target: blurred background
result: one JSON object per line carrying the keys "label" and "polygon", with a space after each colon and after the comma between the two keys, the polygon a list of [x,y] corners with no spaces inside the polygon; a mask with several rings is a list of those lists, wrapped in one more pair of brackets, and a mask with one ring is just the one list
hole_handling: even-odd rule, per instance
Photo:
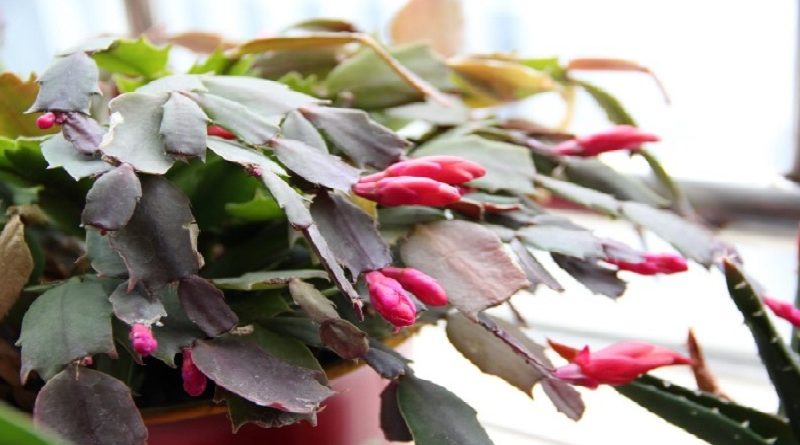
{"label": "blurred background", "polygon": [[[644,129],[662,135],[663,141],[651,149],[688,191],[704,216],[725,226],[720,236],[738,246],[753,273],[775,298],[793,300],[797,266],[795,237],[800,211],[800,191],[788,177],[800,177],[800,163],[796,162],[798,4],[794,1],[723,0],[652,2],[632,0],[494,0],[463,0],[463,53],[515,52],[530,57],[559,56],[563,62],[577,57],[604,57],[634,60],[654,71],[670,95],[668,104],[652,77],[636,73],[588,73],[582,76],[616,95]],[[578,286],[561,295],[544,290],[515,298],[516,305],[529,316],[531,337],[553,337],[565,343],[603,345],[619,339],[637,338],[682,349],[687,329],[694,326],[724,389],[738,401],[766,410],[775,410],[778,403],[759,364],[752,340],[727,296],[720,275],[695,266],[689,274],[652,280],[626,276],[631,282],[629,295],[615,302],[589,295]],[[345,18],[367,32],[386,38],[392,17],[405,3],[401,0],[225,0],[0,0],[0,15],[3,26],[0,65],[17,73],[42,72],[55,54],[99,34],[136,34],[147,30],[170,34],[187,31],[212,31],[235,41],[274,34],[300,20],[318,17]],[[448,345],[442,330],[432,326],[415,340],[416,372],[448,387],[476,407],[497,444],[597,444],[599,437],[613,438],[616,444],[702,443],[608,390],[586,391],[587,416],[575,426],[545,402],[534,402],[497,379],[483,375]],[[563,103],[557,95],[541,94],[505,111],[555,125],[563,115]],[[601,130],[609,125],[603,113],[586,97],[580,96],[571,130],[580,133]],[[602,233],[635,245],[640,241],[627,225],[583,215],[588,224]],[[603,159],[628,172],[646,175],[650,170],[621,153]],[[659,375],[692,386],[693,381],[687,370],[663,370]],[[177,50],[173,65],[188,67],[197,57]],[[648,240],[653,251],[663,246],[655,239]]]}

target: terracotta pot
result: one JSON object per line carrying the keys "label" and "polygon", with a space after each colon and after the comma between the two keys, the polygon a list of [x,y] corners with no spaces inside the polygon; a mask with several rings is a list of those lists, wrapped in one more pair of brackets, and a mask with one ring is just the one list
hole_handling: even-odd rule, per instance
{"label": "terracotta pot", "polygon": [[[354,445],[378,445],[390,443],[384,437],[379,423],[380,403],[380,394],[388,383],[366,365],[341,364],[326,370],[332,387],[337,393],[326,401],[325,407],[318,415],[318,425],[313,427],[305,421],[282,428],[264,429],[252,424],[246,424],[234,435],[224,405],[208,405],[144,412],[144,418],[149,430],[148,445]],[[406,353],[410,346],[406,341],[399,349]]]}

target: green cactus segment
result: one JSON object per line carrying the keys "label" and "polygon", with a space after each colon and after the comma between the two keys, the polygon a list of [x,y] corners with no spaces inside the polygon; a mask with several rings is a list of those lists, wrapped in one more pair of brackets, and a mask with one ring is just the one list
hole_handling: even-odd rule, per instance
{"label": "green cactus segment", "polygon": [[618,392],[656,415],[695,436],[712,444],[719,445],[771,445],[775,443],[773,438],[765,438],[757,434],[749,428],[746,422],[740,422],[724,415],[717,408],[705,406],[682,396],[674,394],[657,385],[652,385],[646,380],[641,378],[629,384],[615,387]]}
{"label": "green cactus segment", "polygon": [[673,384],[649,375],[645,375],[636,380],[642,384],[687,400],[713,410],[718,410],[721,415],[725,416],[742,425],[747,425],[750,430],[765,438],[775,440],[774,445],[797,445],[788,420],[784,417],[764,412],[720,398],[710,393],[694,390],[678,385]]}
{"label": "green cactus segment", "polygon": [[725,260],[724,267],[729,292],[736,305],[744,317],[745,322],[754,337],[759,353],[786,413],[795,436],[800,438],[800,366],[795,355],[781,338],[768,318],[767,311],[758,294],[746,279],[741,269],[731,261]]}

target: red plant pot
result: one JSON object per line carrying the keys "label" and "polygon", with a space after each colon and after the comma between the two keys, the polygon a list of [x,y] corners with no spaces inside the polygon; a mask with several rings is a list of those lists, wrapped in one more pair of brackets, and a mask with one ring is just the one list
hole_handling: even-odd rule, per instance
{"label": "red plant pot", "polygon": [[[389,383],[367,366],[348,366],[344,365],[327,370],[331,385],[336,394],[327,400],[323,410],[319,412],[317,427],[302,422],[281,428],[264,429],[252,424],[245,425],[234,435],[224,406],[207,405],[185,409],[177,409],[156,413],[145,413],[145,422],[149,431],[148,445],[353,445],[376,445],[392,443],[386,440],[380,427],[380,394]],[[408,341],[400,349],[404,351],[409,347]]]}

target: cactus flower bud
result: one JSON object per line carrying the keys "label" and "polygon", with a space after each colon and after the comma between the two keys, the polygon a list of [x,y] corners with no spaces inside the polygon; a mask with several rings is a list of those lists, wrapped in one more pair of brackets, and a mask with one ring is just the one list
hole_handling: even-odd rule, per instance
{"label": "cactus flower bud", "polygon": [[226,129],[220,126],[216,125],[211,125],[207,127],[207,134],[210,136],[216,136],[224,139],[231,140],[236,139],[235,135]]}
{"label": "cactus flower bud", "polygon": [[775,315],[788,321],[795,327],[800,327],[800,310],[791,303],[781,301],[768,297],[763,297],[763,302]]}
{"label": "cactus flower bud", "polygon": [[635,127],[628,125],[619,125],[602,132],[577,137],[576,139],[565,141],[553,148],[553,152],[558,155],[571,156],[592,157],[608,151],[625,150],[637,150],[644,142],[653,142],[661,140],[658,136],[653,134],[644,132]]}
{"label": "cactus flower bud", "polygon": [[36,119],[36,123],[37,127],[43,130],[49,129],[53,127],[56,122],[56,115],[52,112],[48,112],[43,114]]}
{"label": "cactus flower bud", "polygon": [[414,324],[416,319],[416,307],[399,282],[386,276],[378,271],[367,272],[365,277],[369,291],[372,305],[381,316],[393,325],[397,327],[409,326]]}
{"label": "cactus flower bud", "polygon": [[413,294],[426,305],[435,306],[440,306],[448,304],[448,298],[446,292],[435,279],[413,268],[399,268],[387,267],[379,271],[386,276],[399,282],[402,287]]}
{"label": "cactus flower bud", "polygon": [[[557,368],[554,374],[558,378],[572,384],[594,388],[602,384],[615,385],[623,385],[629,383],[641,375],[651,370],[659,367],[680,364],[691,364],[692,360],[672,350],[642,342],[631,342],[617,343],[592,353],[587,346],[575,354],[570,351],[571,363]],[[559,345],[562,349],[569,350],[573,349]]]}
{"label": "cactus flower bud", "polygon": [[183,382],[183,388],[186,393],[193,397],[200,396],[205,391],[207,384],[207,377],[197,368],[192,359],[191,349],[187,348],[183,348],[183,359],[181,371]]}
{"label": "cactus flower bud", "polygon": [[622,261],[610,258],[606,258],[604,261],[616,265],[619,269],[628,271],[643,275],[669,274],[683,272],[688,270],[688,265],[685,259],[679,255],[668,253],[646,253],[644,256],[644,261],[636,263]]}
{"label": "cactus flower bud", "polygon": [[414,177],[388,177],[371,182],[359,182],[353,186],[353,192],[357,195],[385,206],[416,205],[439,207],[454,203],[461,199],[461,195],[455,187],[428,178]]}
{"label": "cactus flower bud", "polygon": [[150,326],[136,322],[131,328],[129,334],[129,338],[132,344],[134,351],[142,356],[147,356],[152,354],[158,348],[158,344],[152,333]]}
{"label": "cactus flower bud", "polygon": [[485,175],[486,171],[484,167],[476,163],[457,156],[429,156],[397,162],[381,172],[361,178],[363,182],[371,182],[379,180],[385,177],[399,177],[403,176],[414,177],[425,177],[452,185],[462,184]]}

